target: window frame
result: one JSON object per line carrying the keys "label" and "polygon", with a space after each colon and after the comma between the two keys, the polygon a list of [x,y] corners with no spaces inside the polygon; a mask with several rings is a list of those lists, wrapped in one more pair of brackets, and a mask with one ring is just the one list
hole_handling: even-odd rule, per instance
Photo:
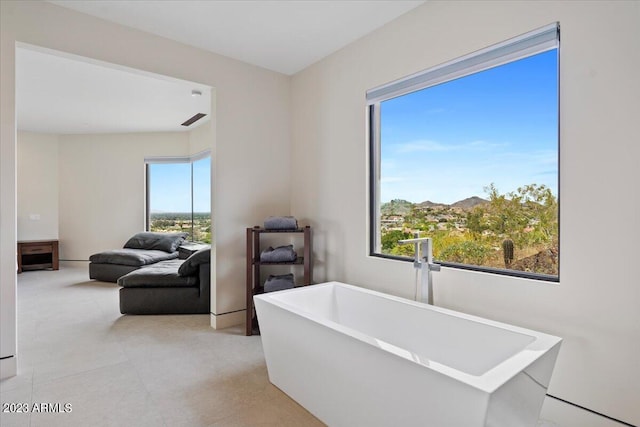
{"label": "window frame", "polygon": [[[194,223],[194,190],[193,185],[194,181],[193,174],[194,173],[193,168],[194,163],[205,158],[211,158],[211,150],[207,150],[188,156],[147,157],[144,158],[145,172],[145,231],[150,231],[151,218],[150,193],[151,187],[150,164],[190,164],[190,187],[191,213],[191,238],[190,242],[195,242],[193,229]],[[210,206],[210,216],[212,212],[212,206]]]}
{"label": "window frame", "polygon": [[381,253],[381,239],[382,235],[380,218],[381,160],[381,127],[380,106],[382,102],[456,79],[471,75],[557,48],[557,126],[558,192],[557,196],[558,216],[558,275],[552,275],[435,260],[441,266],[470,271],[559,283],[561,274],[560,265],[560,161],[560,22],[556,22],[470,54],[366,91],[368,129],[369,173],[369,256],[399,261],[414,262],[413,258]]}

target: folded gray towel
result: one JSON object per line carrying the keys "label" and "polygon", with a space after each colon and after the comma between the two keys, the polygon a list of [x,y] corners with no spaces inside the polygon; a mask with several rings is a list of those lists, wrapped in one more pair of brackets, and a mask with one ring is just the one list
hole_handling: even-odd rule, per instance
{"label": "folded gray towel", "polygon": [[278,275],[270,275],[266,281],[264,285],[264,293],[288,289],[294,288],[294,276],[291,272],[290,274]]}
{"label": "folded gray towel", "polygon": [[270,247],[262,251],[260,255],[260,262],[294,262],[297,258],[297,253],[293,249],[293,245],[288,245],[282,246],[276,248]]}
{"label": "folded gray towel", "polygon": [[268,230],[294,230],[298,228],[297,221],[293,216],[271,216],[266,218],[264,222],[264,228]]}

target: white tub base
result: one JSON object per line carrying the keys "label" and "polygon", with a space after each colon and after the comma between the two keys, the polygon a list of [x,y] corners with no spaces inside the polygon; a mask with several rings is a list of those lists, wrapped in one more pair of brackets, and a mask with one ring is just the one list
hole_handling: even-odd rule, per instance
{"label": "white tub base", "polygon": [[536,425],[560,345],[559,338],[335,282],[256,296],[255,301],[270,381],[329,426],[525,427]]}

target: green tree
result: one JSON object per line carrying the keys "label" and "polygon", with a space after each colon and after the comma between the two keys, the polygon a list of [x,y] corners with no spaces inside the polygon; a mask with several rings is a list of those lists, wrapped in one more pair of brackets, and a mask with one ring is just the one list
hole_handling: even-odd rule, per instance
{"label": "green tree", "polygon": [[487,246],[479,242],[472,240],[462,240],[446,247],[440,252],[441,259],[451,262],[478,265],[483,265],[491,249]]}
{"label": "green tree", "polygon": [[489,204],[477,207],[472,214],[470,228],[473,232],[489,230],[497,241],[503,238],[511,238],[519,248],[536,244],[546,244],[553,241],[557,236],[557,201],[549,188],[543,185],[531,184],[519,187],[516,191],[501,195],[493,183],[484,188],[489,197]]}
{"label": "green tree", "polygon": [[381,239],[382,253],[391,253],[392,249],[397,246],[399,240],[408,239],[412,237],[410,233],[399,230],[392,230],[382,235]]}
{"label": "green tree", "polygon": [[466,225],[469,232],[475,240],[479,240],[482,236],[483,232],[488,229],[488,227],[484,218],[485,210],[481,206],[477,206],[466,214]]}
{"label": "green tree", "polygon": [[529,226],[532,230],[528,234],[528,244],[547,243],[557,240],[558,230],[558,206],[557,201],[550,189],[543,185],[530,184],[523,187],[518,188],[516,193],[511,193],[514,197],[517,196],[524,207],[529,221]]}
{"label": "green tree", "polygon": [[392,255],[409,257],[413,258],[415,253],[414,250],[414,245],[412,244],[398,244],[398,245],[391,249],[390,254]]}

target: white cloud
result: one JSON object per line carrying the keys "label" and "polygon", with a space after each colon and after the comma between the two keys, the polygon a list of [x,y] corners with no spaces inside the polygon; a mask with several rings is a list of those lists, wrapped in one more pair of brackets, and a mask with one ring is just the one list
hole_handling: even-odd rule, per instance
{"label": "white cloud", "polygon": [[489,142],[482,140],[477,140],[462,145],[462,147],[469,149],[480,150],[490,150],[498,148],[504,148],[510,145],[507,143],[499,143]]}
{"label": "white cloud", "polygon": [[425,152],[438,152],[449,151],[458,149],[458,146],[451,144],[443,144],[435,141],[427,140],[418,140],[396,145],[398,153]]}
{"label": "white cloud", "polygon": [[398,153],[431,152],[465,151],[485,151],[508,146],[508,143],[493,143],[481,140],[477,140],[463,143],[443,143],[431,140],[417,140],[404,143],[397,144],[396,149]]}

